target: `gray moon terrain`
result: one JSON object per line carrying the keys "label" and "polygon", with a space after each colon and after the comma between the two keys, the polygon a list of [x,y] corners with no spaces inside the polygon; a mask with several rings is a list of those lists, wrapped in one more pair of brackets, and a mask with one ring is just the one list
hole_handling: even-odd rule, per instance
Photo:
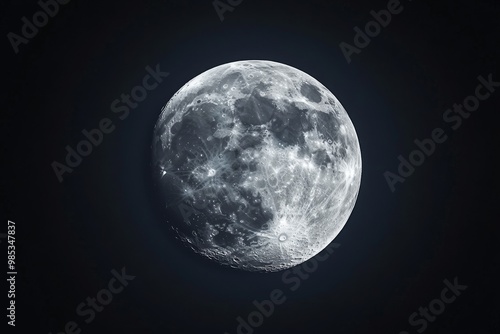
{"label": "gray moon terrain", "polygon": [[362,168],[360,147],[355,129],[346,111],[333,94],[317,80],[305,73],[292,67],[272,61],[250,60],[228,63],[211,69],[197,76],[183,86],[163,108],[155,127],[152,148],[154,181],[159,186],[162,205],[176,214],[168,216],[168,222],[181,240],[196,252],[221,264],[245,270],[266,272],[283,270],[298,265],[319,253],[337,236],[350,216],[359,192]]}

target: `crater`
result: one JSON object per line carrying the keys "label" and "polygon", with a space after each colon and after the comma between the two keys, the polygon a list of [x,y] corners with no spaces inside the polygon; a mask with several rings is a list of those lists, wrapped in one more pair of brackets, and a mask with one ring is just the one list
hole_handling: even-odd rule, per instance
{"label": "crater", "polygon": [[309,100],[313,102],[318,103],[321,101],[321,94],[316,86],[314,86],[308,83],[304,83],[301,87],[301,94]]}

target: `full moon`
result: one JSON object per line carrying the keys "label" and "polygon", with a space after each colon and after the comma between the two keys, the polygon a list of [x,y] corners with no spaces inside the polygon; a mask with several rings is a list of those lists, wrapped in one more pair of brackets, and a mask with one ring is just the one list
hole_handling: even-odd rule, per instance
{"label": "full moon", "polygon": [[224,265],[244,270],[267,272],[283,270],[301,264],[320,252],[337,236],[346,223],[352,211],[359,192],[362,168],[360,147],[355,129],[346,111],[334,95],[313,77],[293,67],[272,61],[249,60],[229,63],[215,67],[195,77],[178,90],[163,108],[154,129],[152,148],[153,166],[153,177],[159,189],[160,202],[168,211],[167,222],[182,241],[197,253]]}

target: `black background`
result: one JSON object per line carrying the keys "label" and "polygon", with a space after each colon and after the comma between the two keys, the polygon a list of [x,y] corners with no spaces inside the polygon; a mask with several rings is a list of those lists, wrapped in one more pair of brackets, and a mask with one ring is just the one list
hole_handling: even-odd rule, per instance
{"label": "black background", "polygon": [[[58,14],[15,54],[6,36],[9,31],[20,34],[22,16],[30,17],[40,9],[35,1],[4,1],[2,7],[4,86],[2,90],[2,220],[1,232],[6,232],[7,218],[16,222],[17,270],[17,327],[8,331],[23,333],[59,333],[71,319],[81,325],[82,333],[236,333],[237,316],[246,317],[254,308],[251,301],[267,299],[274,288],[285,290],[287,299],[254,333],[398,333],[404,330],[417,333],[408,323],[408,316],[440,295],[444,279],[457,280],[469,288],[426,329],[426,333],[499,333],[497,176],[496,172],[499,92],[494,93],[456,132],[441,120],[444,111],[474,92],[479,74],[500,80],[499,62],[500,2],[492,0],[466,1],[403,1],[404,10],[348,64],[339,48],[339,42],[353,43],[355,25],[361,27],[371,20],[370,11],[386,9],[387,1],[244,1],[220,21],[211,1],[73,1],[60,7]],[[162,107],[183,84],[202,72],[223,63],[246,59],[264,59],[285,63],[312,75],[332,91],[345,107],[357,130],[363,157],[363,176],[358,200],[350,219],[335,241],[342,246],[292,293],[279,273],[259,274],[226,269],[192,254],[175,240],[155,209],[149,172],[151,132]],[[94,128],[107,116],[117,128],[60,184],[50,165],[55,160],[63,163],[66,144],[74,147],[82,138],[81,130]],[[391,192],[382,174],[386,171],[396,172],[400,154],[406,157],[416,148],[413,140],[427,138],[435,127],[445,128],[449,137],[395,192]],[[88,325],[74,312],[77,305],[107,286],[112,270],[124,268],[136,278]],[[146,66],[158,65],[171,75],[122,121],[110,109],[111,102],[141,83]],[[2,285],[2,309],[7,308],[6,288]],[[2,260],[6,262],[6,239],[1,240]]]}

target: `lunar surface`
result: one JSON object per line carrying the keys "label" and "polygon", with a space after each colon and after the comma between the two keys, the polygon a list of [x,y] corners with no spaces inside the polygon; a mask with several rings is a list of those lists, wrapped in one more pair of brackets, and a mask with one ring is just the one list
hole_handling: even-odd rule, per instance
{"label": "lunar surface", "polygon": [[168,222],[181,240],[196,252],[221,264],[249,271],[278,271],[295,266],[311,258],[325,248],[339,233],[353,210],[360,186],[362,164],[359,144],[355,128],[343,107],[328,89],[308,74],[287,65],[269,61],[252,60],[229,63],[211,69],[195,77],[176,92],[163,109],[155,127],[152,147],[154,178],[160,190],[161,202],[168,211]]}

